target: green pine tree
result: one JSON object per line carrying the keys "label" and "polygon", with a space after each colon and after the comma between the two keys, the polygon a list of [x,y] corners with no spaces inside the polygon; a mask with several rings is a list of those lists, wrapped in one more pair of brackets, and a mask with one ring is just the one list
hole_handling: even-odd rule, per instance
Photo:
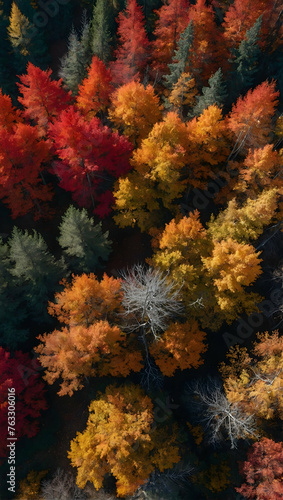
{"label": "green pine tree", "polygon": [[114,14],[113,10],[109,4],[108,0],[97,0],[97,1],[93,8],[93,14],[91,22],[91,40],[90,42],[91,46],[92,54],[95,55],[103,61],[106,62],[110,59],[111,51],[111,47],[110,45],[111,39],[110,16]]}
{"label": "green pine tree", "polygon": [[85,69],[83,76],[84,78],[87,74],[87,68],[91,63],[92,58],[91,41],[91,23],[88,21],[86,11],[85,9],[83,12],[81,24],[81,33],[80,42],[81,56],[81,60],[82,64]]}
{"label": "green pine tree", "polygon": [[223,79],[223,75],[220,67],[216,72],[208,81],[209,87],[202,87],[202,96],[196,96],[197,103],[192,112],[192,115],[195,116],[202,114],[205,109],[214,104],[221,108],[225,103],[227,96],[226,85]]}
{"label": "green pine tree", "polygon": [[28,336],[28,330],[23,327],[23,323],[26,317],[26,312],[23,299],[20,293],[14,278],[11,274],[11,264],[9,258],[9,249],[7,244],[3,244],[2,238],[0,240],[0,322],[1,326],[0,333],[0,345],[7,347],[10,349],[15,349],[18,345],[26,340]]}
{"label": "green pine tree", "polygon": [[47,312],[47,307],[48,301],[52,296],[64,274],[65,268],[63,261],[56,261],[54,257],[49,251],[43,237],[34,230],[33,234],[29,234],[27,230],[22,231],[14,227],[11,237],[8,242],[10,249],[10,259],[13,264],[11,274],[15,277],[25,299],[27,304],[30,318],[37,321],[45,321],[49,319]]}
{"label": "green pine tree", "polygon": [[73,26],[68,40],[68,50],[64,57],[62,58],[61,62],[61,66],[59,71],[59,75],[63,80],[68,89],[69,89],[75,94],[77,93],[78,87],[83,77],[84,72],[84,68],[81,61],[81,48],[79,39],[75,31]]}
{"label": "green pine tree", "polygon": [[93,218],[89,218],[86,209],[78,210],[74,206],[70,206],[64,215],[61,223],[59,227],[60,231],[60,235],[58,239],[60,245],[64,250],[65,254],[70,258],[70,267],[76,272],[93,272],[102,266],[102,261],[107,261],[111,250],[111,242],[108,238],[108,232],[102,233],[101,222],[95,226]]}
{"label": "green pine tree", "polygon": [[252,87],[258,70],[258,65],[261,52],[259,45],[260,32],[262,21],[262,16],[260,16],[252,27],[246,32],[245,39],[243,39],[235,53],[236,57],[234,60],[235,70],[232,74],[232,89],[234,92],[234,96],[237,97],[241,94],[246,93],[248,89]]}
{"label": "green pine tree", "polygon": [[189,54],[193,41],[194,35],[194,30],[193,23],[191,20],[189,24],[186,28],[181,34],[177,46],[178,47],[173,58],[173,63],[168,65],[170,69],[170,74],[165,76],[164,78],[166,81],[165,86],[172,89],[173,85],[177,83],[181,75],[185,70],[187,65]]}

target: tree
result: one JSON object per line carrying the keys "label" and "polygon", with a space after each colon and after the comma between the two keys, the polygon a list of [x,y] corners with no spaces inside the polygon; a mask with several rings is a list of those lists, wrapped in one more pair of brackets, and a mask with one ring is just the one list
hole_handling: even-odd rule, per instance
{"label": "tree", "polygon": [[231,47],[237,48],[246,35],[247,30],[251,29],[259,17],[262,16],[261,39],[262,40],[261,44],[264,48],[267,42],[271,50],[276,48],[278,41],[276,38],[280,39],[282,32],[282,24],[280,27],[280,3],[276,0],[261,0],[255,4],[251,4],[250,0],[235,0],[235,2],[229,6],[224,19],[224,32],[225,42]]}
{"label": "tree", "polygon": [[227,118],[227,126],[232,133],[235,139],[235,144],[232,153],[234,156],[242,151],[246,152],[249,147],[254,148],[260,148],[266,145],[270,140],[270,134],[272,129],[272,125],[271,121],[275,111],[275,108],[278,102],[277,98],[280,94],[275,89],[275,81],[269,83],[266,81],[257,86],[254,90],[250,89],[244,97],[240,97],[233,106],[231,111]]}
{"label": "tree", "polygon": [[277,218],[278,198],[278,194],[275,189],[270,189],[263,192],[254,199],[249,197],[242,205],[235,198],[229,201],[227,208],[219,213],[217,217],[212,216],[208,226],[209,232],[214,240],[218,241],[230,238],[240,243],[249,243],[250,240],[256,240],[263,232],[265,227],[269,225],[273,220]]}
{"label": "tree", "polygon": [[[145,395],[138,385],[129,384],[119,388],[112,386],[108,386],[104,395],[90,404],[89,410],[90,414],[85,431],[77,434],[76,438],[71,443],[71,448],[68,455],[74,468],[78,468],[77,485],[82,488],[89,479],[98,491],[102,486],[104,476],[108,473],[112,473],[116,480],[117,495],[122,496],[132,494],[146,481],[150,474],[157,468],[162,471],[171,467],[180,460],[178,449],[175,443],[177,433],[173,432],[164,442],[164,432],[162,428],[152,429],[154,419],[153,412],[153,405],[149,397]],[[119,421],[119,433],[117,433],[117,425]]]}
{"label": "tree", "polygon": [[0,319],[1,327],[0,342],[1,346],[5,346],[13,350],[19,344],[27,339],[29,331],[23,327],[23,322],[26,317],[26,308],[24,304],[24,300],[15,279],[11,273],[12,266],[9,257],[9,248],[7,244],[3,244],[2,238],[0,241]]}
{"label": "tree", "polygon": [[29,54],[31,42],[31,37],[32,27],[27,17],[22,14],[15,2],[13,2],[11,7],[11,11],[9,19],[10,23],[7,30],[9,39],[13,49],[17,62],[20,66],[17,71],[24,69],[24,63],[26,59]]}
{"label": "tree", "polygon": [[215,380],[208,383],[202,384],[198,382],[189,390],[194,396],[196,406],[198,406],[198,411],[208,433],[210,444],[216,444],[224,440],[229,439],[231,449],[237,448],[237,443],[239,439],[254,439],[258,437],[257,429],[254,417],[244,412],[239,403],[231,403],[227,398],[220,385]]}
{"label": "tree", "polygon": [[244,289],[251,284],[261,272],[259,255],[251,245],[242,245],[232,240],[213,242],[199,220],[199,214],[196,210],[188,216],[177,220],[173,219],[158,236],[154,244],[155,253],[152,260],[154,267],[158,267],[162,270],[169,272],[169,277],[180,287],[181,297],[184,302],[186,313],[200,322],[203,327],[207,327],[216,331],[224,321],[231,323],[244,310],[249,313],[257,310],[256,303],[260,302],[260,297],[252,292],[248,292]]}
{"label": "tree", "polygon": [[55,302],[50,302],[48,312],[53,316],[66,325],[83,326],[87,327],[96,322],[102,320],[106,320],[114,325],[122,311],[121,300],[122,302],[121,280],[109,277],[105,273],[100,283],[94,274],[83,274],[80,276],[73,275],[71,284],[64,280],[62,282],[64,290],[55,294]]}
{"label": "tree", "polygon": [[252,87],[258,70],[258,65],[261,52],[259,45],[260,32],[262,21],[262,16],[260,16],[250,30],[246,31],[245,37],[241,42],[238,49],[235,49],[234,53],[235,57],[233,63],[236,69],[232,74],[233,84],[233,93],[237,96],[246,92]]}
{"label": "tree", "polygon": [[63,81],[68,89],[72,91],[72,94],[77,95],[78,86],[81,82],[85,76],[86,70],[85,60],[83,56],[81,43],[77,34],[73,26],[68,39],[68,51],[61,60],[61,64],[59,72],[59,76]]}
{"label": "tree", "polygon": [[7,447],[8,428],[7,424],[8,420],[8,394],[15,396],[16,416],[16,437],[19,438],[23,436],[32,437],[37,434],[39,428],[39,424],[38,420],[43,410],[47,409],[47,404],[45,398],[45,385],[42,381],[39,374],[39,366],[36,360],[31,360],[28,354],[24,354],[20,351],[16,351],[12,358],[9,352],[0,347],[0,450],[0,455],[2,458],[6,456],[9,450]]}
{"label": "tree", "polygon": [[57,261],[49,251],[43,237],[34,230],[32,235],[26,231],[22,231],[14,227],[11,238],[7,241],[10,249],[10,259],[13,264],[11,274],[16,278],[18,286],[19,285],[27,303],[30,317],[38,322],[46,321],[48,317],[46,309],[48,300],[52,295],[58,286],[61,277],[65,269],[62,261]]}
{"label": "tree", "polygon": [[187,0],[170,0],[156,11],[158,17],[154,32],[156,38],[153,42],[152,65],[153,69],[159,77],[165,74],[168,74],[168,65],[172,62],[172,58],[177,48],[177,42],[187,26],[189,21],[188,11],[189,5]]}
{"label": "tree", "polygon": [[62,78],[58,81],[51,79],[52,70],[43,71],[31,63],[28,63],[27,70],[27,74],[19,77],[21,83],[18,84],[19,90],[23,97],[18,98],[19,102],[24,106],[24,116],[29,119],[34,120],[43,131],[46,131],[48,124],[54,120],[54,118],[70,104],[70,92],[66,93],[62,86]]}
{"label": "tree", "polygon": [[236,491],[248,499],[256,498],[259,500],[279,500],[282,498],[283,490],[282,478],[283,470],[283,444],[264,437],[250,448],[248,452],[247,460],[241,464],[240,470],[245,479],[245,481],[240,488],[235,488]]}
{"label": "tree", "polygon": [[[97,205],[103,196],[112,187],[113,179],[126,174],[130,168],[129,159],[132,149],[131,145],[126,138],[112,132],[107,126],[103,126],[98,117],[93,117],[90,121],[86,121],[82,115],[72,107],[71,107],[61,113],[55,123],[50,126],[49,136],[54,142],[55,150],[60,160],[54,163],[53,168],[60,179],[60,186],[67,191],[71,191],[73,198],[79,205],[87,208],[93,207],[98,214],[100,209]],[[114,203],[111,196],[105,209],[104,215],[110,211],[109,204]]]}
{"label": "tree", "polygon": [[[164,118],[162,122],[155,124],[148,137],[142,141],[141,147],[133,153],[132,164],[136,169],[124,179],[119,179],[114,194],[116,201],[116,208],[120,211],[114,218],[120,227],[137,224],[143,232],[159,224],[167,210],[177,211],[175,201],[185,189],[185,184],[182,178],[183,169],[186,163],[187,131],[186,126],[175,112],[170,112]],[[141,185],[143,190],[143,197],[140,196]],[[146,186],[143,178],[147,179]]]}
{"label": "tree", "polygon": [[148,62],[149,48],[150,45],[146,33],[144,23],[144,18],[141,7],[137,4],[136,0],[128,0],[125,11],[120,12],[117,19],[118,23],[117,33],[119,38],[118,43],[118,47],[115,52],[115,61],[110,64],[114,82],[118,85],[124,84],[132,80],[141,78]]}
{"label": "tree", "polygon": [[57,469],[53,475],[52,479],[42,481],[41,496],[42,500],[56,500],[59,498],[66,500],[86,500],[86,497],[84,493],[75,483],[75,479],[71,473],[63,471],[62,469]]}
{"label": "tree", "polygon": [[224,382],[224,386],[227,397],[231,403],[239,402],[247,414],[253,415],[257,418],[271,419],[278,418],[283,419],[282,373],[283,359],[282,352],[283,340],[278,331],[275,331],[270,334],[266,332],[262,334],[258,334],[258,342],[254,342],[254,347],[252,351],[252,357],[248,354],[246,348],[230,348],[228,355],[229,364],[221,363],[220,368]]}
{"label": "tree", "polygon": [[192,322],[188,321],[183,324],[175,322],[170,324],[169,326],[159,339],[151,344],[149,348],[150,352],[163,374],[167,376],[173,376],[176,370],[179,369],[183,370],[192,368],[197,368],[204,362],[201,358],[201,354],[206,351],[207,347],[204,342],[206,334],[200,330],[197,321]]}
{"label": "tree", "polygon": [[97,0],[93,7],[93,14],[91,22],[90,43],[92,53],[105,63],[110,59],[111,52],[111,48],[110,44],[111,40],[110,19],[113,13],[113,8],[112,4],[106,0]]}
{"label": "tree", "polygon": [[205,109],[199,117],[193,119],[187,123],[188,143],[187,147],[188,161],[190,168],[186,169],[187,182],[196,187],[201,189],[205,189],[209,180],[215,177],[217,173],[221,168],[221,164],[226,163],[231,149],[229,141],[229,135],[226,122],[223,118],[221,109],[215,104]]}
{"label": "tree", "polygon": [[225,82],[223,80],[223,73],[220,67],[208,81],[209,87],[202,87],[202,95],[196,97],[197,103],[192,112],[194,115],[198,115],[202,114],[204,110],[210,106],[215,105],[219,108],[222,108],[225,103],[227,97],[226,86]]}
{"label": "tree", "polygon": [[14,127],[13,131],[9,131],[7,127],[1,129],[0,140],[1,170],[0,175],[0,197],[11,210],[13,218],[32,212],[35,219],[48,216],[46,202],[51,200],[53,195],[50,186],[43,182],[42,174],[45,162],[49,159],[49,144],[39,137],[39,133],[35,128],[29,125],[18,122]]}
{"label": "tree", "polygon": [[193,22],[194,30],[194,35],[190,58],[191,70],[190,70],[198,85],[206,84],[208,80],[217,70],[221,66],[223,70],[227,70],[227,63],[229,54],[225,45],[222,34],[215,21],[215,15],[212,7],[206,4],[205,0],[197,0],[196,4],[191,6],[189,10],[189,20]]}
{"label": "tree", "polygon": [[182,111],[184,106],[192,107],[195,103],[195,97],[197,93],[196,85],[195,84],[195,80],[190,73],[186,73],[182,73],[177,82],[173,85],[172,89],[168,98],[168,102],[180,111],[181,117],[183,113]]}
{"label": "tree", "polygon": [[77,106],[80,110],[87,118],[91,118],[99,112],[104,112],[110,103],[110,95],[113,90],[112,83],[112,76],[109,69],[106,68],[105,64],[94,55],[91,65],[88,69],[88,75],[79,86],[79,90],[76,99]]}
{"label": "tree", "polygon": [[120,86],[112,97],[112,108],[109,113],[109,117],[117,128],[127,135],[134,145],[140,145],[141,141],[149,134],[155,123],[161,120],[161,112],[162,106],[160,106],[159,100],[151,85],[145,87],[140,83],[132,80],[130,83]]}
{"label": "tree", "polygon": [[79,325],[70,325],[59,330],[55,330],[51,333],[42,335],[37,338],[42,342],[35,349],[39,356],[40,363],[46,370],[44,378],[49,384],[53,384],[58,378],[62,379],[58,396],[71,395],[84,386],[83,380],[87,377],[108,376],[106,375],[127,377],[131,371],[138,372],[142,367],[142,358],[140,353],[133,344],[133,339],[129,339],[117,326],[111,326],[107,320],[100,320],[86,327]]}
{"label": "tree", "polygon": [[178,81],[182,73],[184,73],[187,67],[187,64],[190,51],[193,42],[194,32],[193,22],[191,21],[185,29],[181,34],[179,40],[177,43],[178,50],[175,50],[175,54],[173,58],[173,63],[169,64],[170,73],[169,75],[165,75],[164,80],[166,80],[165,85],[171,89]]}
{"label": "tree", "polygon": [[101,223],[94,226],[94,218],[89,218],[85,209],[80,210],[75,208],[74,206],[70,206],[65,213],[59,226],[60,234],[58,241],[65,254],[69,256],[71,266],[75,271],[86,272],[91,272],[102,266],[102,261],[107,261],[111,250],[111,242],[108,238],[109,232],[102,233]]}
{"label": "tree", "polygon": [[15,500],[38,500],[43,497],[40,496],[41,483],[42,479],[47,473],[47,471],[36,472],[32,470],[28,473],[26,478],[20,481],[19,488],[16,495]]}

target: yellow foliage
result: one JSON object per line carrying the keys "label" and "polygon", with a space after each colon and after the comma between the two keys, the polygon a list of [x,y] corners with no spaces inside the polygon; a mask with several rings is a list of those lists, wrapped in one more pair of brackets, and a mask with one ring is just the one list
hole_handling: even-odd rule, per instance
{"label": "yellow foliage", "polygon": [[20,481],[19,488],[16,495],[15,500],[41,500],[42,497],[40,495],[41,481],[48,471],[45,470],[40,472],[33,471],[29,472],[26,478]]}
{"label": "yellow foliage", "polygon": [[195,103],[195,97],[198,93],[196,87],[195,80],[190,73],[182,73],[179,78],[178,81],[174,84],[168,100],[171,104],[178,108],[180,108],[184,105],[192,107]]}
{"label": "yellow foliage", "polygon": [[197,426],[193,426],[188,422],[186,422],[187,425],[190,431],[194,438],[195,442],[197,445],[201,444],[203,440],[204,434],[203,428],[199,425]]}
{"label": "yellow foliage", "polygon": [[10,23],[7,30],[12,47],[18,49],[21,55],[26,56],[29,54],[29,45],[31,41],[30,35],[31,33],[31,25],[27,17],[23,15],[17,6],[15,2],[12,3],[10,18],[9,16]]}

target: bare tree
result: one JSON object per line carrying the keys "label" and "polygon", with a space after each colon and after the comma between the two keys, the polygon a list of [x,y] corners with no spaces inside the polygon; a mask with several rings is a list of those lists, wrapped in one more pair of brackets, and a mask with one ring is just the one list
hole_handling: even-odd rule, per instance
{"label": "bare tree", "polygon": [[201,418],[209,435],[209,443],[216,444],[228,438],[230,442],[231,449],[237,448],[237,441],[242,438],[245,439],[257,438],[259,437],[254,416],[246,414],[243,410],[240,403],[231,403],[227,398],[220,384],[216,381],[210,379],[208,383],[201,383],[197,381],[193,386],[192,391],[200,408],[202,414]]}
{"label": "bare tree", "polygon": [[41,492],[43,500],[86,500],[86,496],[84,492],[76,485],[74,477],[71,473],[68,473],[58,468],[51,480],[46,480],[42,482],[42,488]]}
{"label": "bare tree", "polygon": [[150,268],[146,269],[143,265],[135,265],[131,270],[121,272],[123,297],[124,316],[127,321],[127,326],[130,331],[141,330],[145,334],[151,332],[156,340],[161,334],[167,328],[169,321],[181,314],[183,310],[180,300],[179,289],[176,289],[176,284],[169,280],[168,276],[156,269]]}

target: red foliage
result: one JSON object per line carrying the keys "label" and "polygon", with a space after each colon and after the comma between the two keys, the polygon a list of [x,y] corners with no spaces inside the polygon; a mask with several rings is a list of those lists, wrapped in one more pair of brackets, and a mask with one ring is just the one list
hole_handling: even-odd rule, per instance
{"label": "red foliage", "polygon": [[6,95],[2,93],[1,88],[0,90],[0,127],[4,127],[5,128],[9,131],[11,131],[16,123],[24,121],[23,120],[20,111],[13,107],[12,102],[10,96]]}
{"label": "red foliage", "polygon": [[67,93],[64,90],[61,85],[62,79],[58,81],[50,79],[52,71],[50,70],[44,71],[30,63],[28,63],[27,70],[27,74],[19,76],[21,83],[18,84],[20,92],[23,96],[18,98],[19,102],[25,107],[24,113],[25,117],[33,120],[38,124],[40,128],[46,129],[47,125],[51,121],[70,103],[71,97],[71,92]]}
{"label": "red foliage", "polygon": [[81,112],[89,118],[95,116],[100,110],[104,111],[110,102],[110,94],[112,93],[113,89],[111,82],[112,78],[110,70],[106,68],[105,64],[97,57],[94,55],[91,65],[88,70],[88,75],[79,86],[79,92],[77,98],[77,105]]}
{"label": "red foliage", "polygon": [[134,79],[138,79],[148,63],[148,54],[150,42],[148,40],[144,25],[144,16],[142,12],[142,8],[137,4],[136,0],[128,0],[126,10],[119,13],[117,20],[119,24],[117,32],[119,37],[119,43],[118,48],[115,53],[116,60],[110,65],[113,75],[114,82],[119,85],[124,84]]}
{"label": "red foliage", "polygon": [[12,212],[12,218],[27,214],[32,211],[35,219],[42,217],[47,215],[44,202],[50,200],[53,196],[49,186],[44,184],[41,177],[41,173],[43,169],[43,165],[49,158],[49,143],[39,138],[38,132],[34,127],[22,123],[18,123],[11,132],[6,128],[0,129],[0,159],[1,163],[0,174],[0,197],[4,203],[8,205]]}
{"label": "red foliage", "polygon": [[39,424],[37,420],[40,416],[42,411],[48,407],[44,396],[45,390],[45,384],[41,381],[39,373],[40,365],[36,360],[31,360],[28,354],[24,354],[20,351],[17,351],[12,359],[9,352],[0,347],[0,457],[5,457],[8,453],[7,442],[8,432],[8,388],[15,388],[15,395],[16,421],[14,426],[9,427],[15,427],[16,439],[26,435],[29,438],[35,435],[39,429]]}
{"label": "red foliage", "polygon": [[240,43],[245,37],[246,31],[252,27],[258,18],[258,17],[262,15],[262,24],[261,33],[262,35],[261,44],[265,45],[268,40],[271,44],[272,48],[275,48],[280,41],[283,32],[282,23],[278,22],[282,8],[281,2],[277,0],[257,0],[256,2],[252,0],[235,0],[230,6],[226,13],[223,25],[225,29],[224,35],[227,44],[231,47],[238,47]]}
{"label": "red foliage", "polygon": [[171,63],[180,35],[189,24],[189,14],[188,12],[189,4],[188,0],[170,0],[159,9],[155,11],[159,18],[157,21],[154,33],[156,39],[153,43],[153,56],[152,54],[153,62],[152,67],[160,75],[169,73],[168,64]]}
{"label": "red foliage", "polygon": [[281,442],[277,443],[272,440],[263,437],[259,442],[255,443],[248,452],[247,461],[242,464],[241,468],[241,472],[245,477],[246,482],[240,487],[235,490],[248,499],[267,500],[280,500],[283,496],[283,484],[282,480],[283,474],[283,445]]}
{"label": "red foliage", "polygon": [[132,150],[132,146],[126,138],[117,133],[113,133],[107,126],[103,126],[98,118],[94,117],[88,121],[72,106],[60,114],[57,120],[50,127],[49,135],[54,142],[54,148],[61,161],[54,162],[53,168],[60,179],[60,186],[64,189],[72,192],[73,199],[81,206],[94,208],[106,187],[112,187],[113,178],[117,178],[126,174],[130,168],[129,160]]}

